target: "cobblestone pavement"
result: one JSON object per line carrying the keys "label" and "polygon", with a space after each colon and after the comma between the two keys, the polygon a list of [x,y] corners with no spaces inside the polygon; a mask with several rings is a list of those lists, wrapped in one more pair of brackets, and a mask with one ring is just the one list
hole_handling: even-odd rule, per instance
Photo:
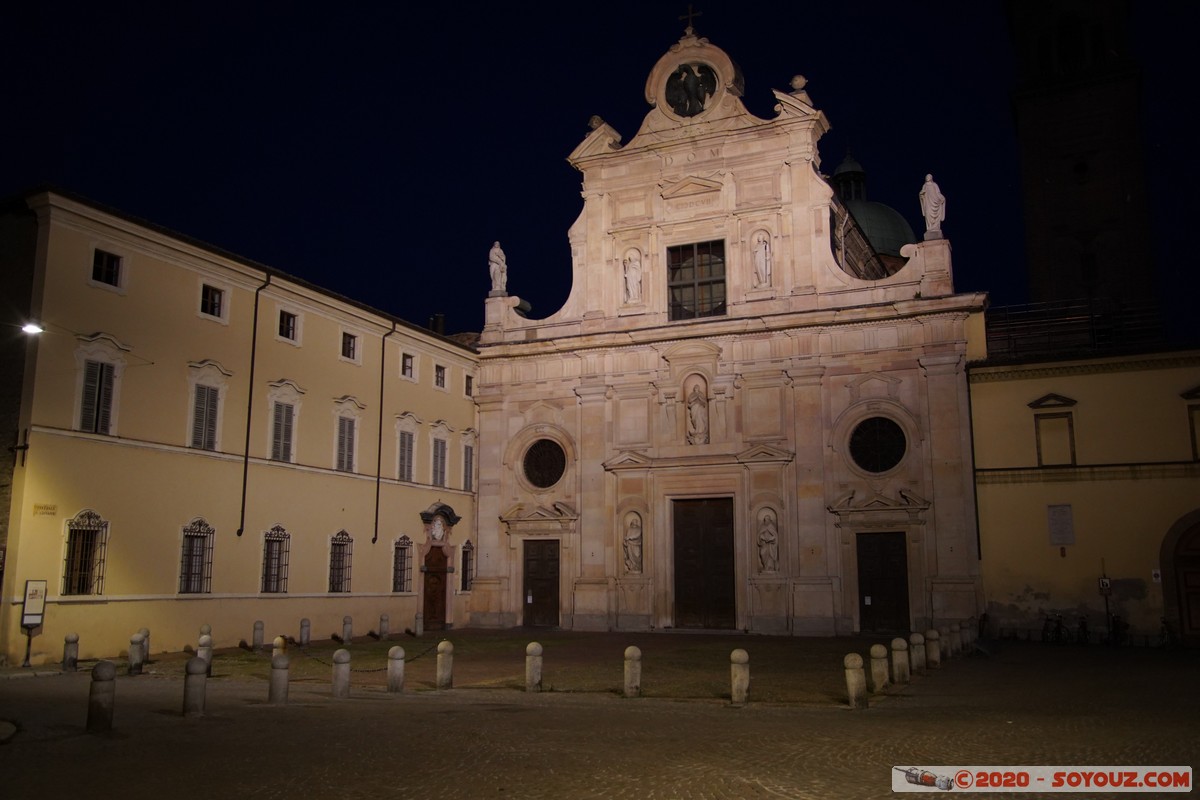
{"label": "cobblestone pavement", "polygon": [[86,673],[0,682],[0,719],[14,723],[17,732],[0,749],[0,797],[16,800],[66,797],[183,798],[889,798],[892,765],[1200,765],[1200,692],[1197,653],[1065,648],[1012,642],[989,658],[960,658],[873,703],[870,709],[755,704],[736,709],[720,701],[627,700],[614,694],[524,693],[509,689],[469,689],[389,695],[377,689],[356,689],[349,700],[333,700],[326,684],[294,683],[287,707],[267,706],[265,682],[210,681],[206,717],[183,719],[181,677],[118,677],[115,731],[101,736],[84,734],[89,677]]}

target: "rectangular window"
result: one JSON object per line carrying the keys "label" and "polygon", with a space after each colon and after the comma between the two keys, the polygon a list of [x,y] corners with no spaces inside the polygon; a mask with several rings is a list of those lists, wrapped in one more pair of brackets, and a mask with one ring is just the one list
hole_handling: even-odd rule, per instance
{"label": "rectangular window", "polygon": [[116,287],[120,287],[122,257],[97,249],[94,252],[92,274],[92,281]]}
{"label": "rectangular window", "polygon": [[350,333],[342,332],[341,356],[346,359],[353,361],[357,359],[357,336]]}
{"label": "rectangular window", "polygon": [[219,390],[215,387],[197,384],[195,388],[191,440],[190,446],[194,448],[212,451],[216,449],[217,418],[219,394]]}
{"label": "rectangular window", "polygon": [[469,375],[465,376],[464,389],[464,394],[469,397],[473,395],[473,377]]}
{"label": "rectangular window", "polygon": [[433,462],[432,483],[436,486],[446,486],[446,479],[447,443],[445,439],[433,439]]}
{"label": "rectangular window", "polygon": [[200,309],[201,313],[211,317],[222,318],[224,309],[224,290],[207,284],[203,284],[201,292],[201,302]]}
{"label": "rectangular window", "polygon": [[471,591],[473,582],[475,562],[474,561],[474,550],[472,542],[468,541],[463,545],[462,552],[461,591],[466,592]]}
{"label": "rectangular window", "polygon": [[399,435],[399,455],[398,476],[399,480],[408,481],[413,481],[414,433],[402,430]]}
{"label": "rectangular window", "polygon": [[1037,448],[1038,466],[1075,465],[1075,445],[1073,431],[1073,415],[1069,412],[1064,413],[1042,414],[1035,415],[1035,431],[1037,439]]}
{"label": "rectangular window", "polygon": [[103,527],[72,527],[68,529],[67,551],[64,566],[63,595],[94,595],[103,593],[103,576],[105,541],[105,531]]}
{"label": "rectangular window", "polygon": [[288,566],[290,543],[290,535],[278,527],[268,531],[264,540],[262,587],[261,592],[266,593],[287,593]]}
{"label": "rectangular window", "polygon": [[198,520],[185,528],[182,542],[179,593],[211,593],[211,576],[214,530],[202,520]]}
{"label": "rectangular window", "polygon": [[82,431],[103,434],[110,433],[114,388],[114,365],[107,363],[88,360],[85,364],[84,379],[79,428]]}
{"label": "rectangular window", "polygon": [[329,583],[329,593],[345,593],[351,591],[351,571],[352,539],[345,531],[341,531],[331,540]]}
{"label": "rectangular window", "polygon": [[296,314],[281,309],[279,313],[278,330],[278,336],[284,339],[295,341],[297,337],[297,331],[298,319]]}
{"label": "rectangular window", "polygon": [[712,241],[671,247],[667,249],[669,309],[669,319],[673,321],[724,315],[726,310],[724,241]]}
{"label": "rectangular window", "polygon": [[354,468],[355,428],[356,419],[350,417],[338,417],[336,469],[345,472],[352,472]]}
{"label": "rectangular window", "polygon": [[446,367],[439,365],[435,365],[435,378],[434,383],[437,388],[446,388]]}
{"label": "rectangular window", "polygon": [[291,462],[293,458],[292,451],[294,420],[294,405],[275,401],[273,409],[273,429],[271,459],[278,461]]}
{"label": "rectangular window", "polygon": [[463,451],[463,489],[470,492],[473,488],[474,449],[472,445],[465,445]]}
{"label": "rectangular window", "polygon": [[405,535],[394,546],[393,571],[393,592],[412,592],[412,547],[411,540]]}
{"label": "rectangular window", "polygon": [[401,375],[406,378],[415,379],[415,357],[411,354],[407,353],[403,353],[401,357]]}

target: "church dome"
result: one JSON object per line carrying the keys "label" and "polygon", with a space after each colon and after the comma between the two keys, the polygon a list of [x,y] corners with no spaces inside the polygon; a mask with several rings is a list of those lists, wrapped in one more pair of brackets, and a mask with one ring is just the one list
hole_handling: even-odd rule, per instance
{"label": "church dome", "polygon": [[900,247],[917,241],[911,227],[900,213],[885,204],[868,200],[866,190],[866,173],[860,163],[847,153],[846,157],[835,170],[832,181],[836,193],[849,210],[877,254],[900,257]]}
{"label": "church dome", "polygon": [[914,243],[916,239],[911,227],[901,214],[889,206],[878,202],[862,200],[852,200],[845,203],[877,253],[886,255],[899,256],[902,245]]}

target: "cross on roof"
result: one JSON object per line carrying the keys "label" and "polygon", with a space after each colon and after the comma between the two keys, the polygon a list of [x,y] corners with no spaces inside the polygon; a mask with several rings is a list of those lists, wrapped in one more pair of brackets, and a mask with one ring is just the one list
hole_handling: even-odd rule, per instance
{"label": "cross on roof", "polygon": [[685,30],[685,35],[694,35],[693,22],[694,17],[702,16],[702,12],[695,12],[691,3],[688,4],[688,13],[677,18],[680,20],[687,20],[687,26]]}

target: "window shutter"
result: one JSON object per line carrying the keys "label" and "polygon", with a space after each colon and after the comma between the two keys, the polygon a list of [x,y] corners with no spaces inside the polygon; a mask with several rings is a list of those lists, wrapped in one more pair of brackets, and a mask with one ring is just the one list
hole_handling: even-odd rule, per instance
{"label": "window shutter", "polygon": [[344,471],[352,471],[354,460],[354,435],[355,419],[347,417],[338,417],[337,449],[337,469]]}
{"label": "window shutter", "polygon": [[294,412],[294,406],[284,403],[276,403],[273,426],[272,460],[291,461],[291,456]]}
{"label": "window shutter", "polygon": [[217,408],[219,393],[216,387],[197,385],[195,393],[191,446],[198,449],[215,450]]}
{"label": "window shutter", "polygon": [[411,481],[413,476],[413,448],[414,438],[412,432],[402,431],[400,435],[399,472],[399,480]]}
{"label": "window shutter", "polygon": [[101,363],[100,368],[100,379],[99,412],[96,431],[98,433],[108,434],[110,430],[112,402],[113,398],[113,365]]}
{"label": "window shutter", "polygon": [[82,396],[80,420],[79,425],[80,430],[88,432],[96,432],[96,416],[101,363],[88,360],[85,365],[84,384]]}

